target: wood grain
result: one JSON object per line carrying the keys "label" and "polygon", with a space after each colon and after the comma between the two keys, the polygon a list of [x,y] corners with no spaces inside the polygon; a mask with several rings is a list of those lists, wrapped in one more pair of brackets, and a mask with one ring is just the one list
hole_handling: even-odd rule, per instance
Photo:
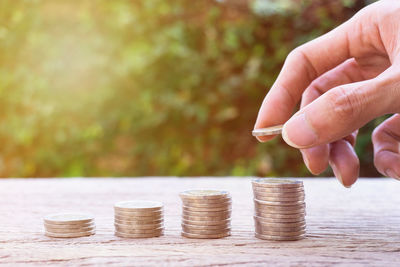
{"label": "wood grain", "polygon": [[[253,205],[250,178],[157,178],[93,179],[9,179],[0,181],[0,264],[13,266],[22,265],[58,265],[157,266],[182,266],[237,265],[258,266],[263,265],[286,266],[318,266],[332,265],[375,266],[379,265],[394,266],[400,265],[400,182],[388,179],[361,179],[350,189],[343,188],[335,179],[304,179],[307,208],[307,239],[293,242],[274,242],[255,239],[253,231]],[[230,190],[233,201],[233,215],[232,219],[233,233],[232,237],[216,240],[199,240],[187,239],[180,236],[180,213],[181,205],[178,192],[193,188],[216,188]],[[160,238],[140,239],[124,239],[113,236],[113,204],[119,200],[139,199],[158,200],[165,203],[165,217],[166,235]],[[95,236],[73,239],[55,239],[44,236],[42,218],[45,214],[63,211],[80,211],[92,213],[96,218],[97,232]]]}

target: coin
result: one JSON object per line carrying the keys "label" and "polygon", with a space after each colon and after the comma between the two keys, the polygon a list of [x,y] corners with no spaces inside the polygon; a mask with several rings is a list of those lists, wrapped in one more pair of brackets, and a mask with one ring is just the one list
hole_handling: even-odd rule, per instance
{"label": "coin", "polygon": [[95,230],[91,230],[91,231],[82,232],[72,233],[57,233],[46,231],[45,230],[45,235],[50,237],[63,238],[70,238],[81,237],[93,235],[95,234]]}
{"label": "coin", "polygon": [[305,221],[304,216],[301,216],[297,218],[269,218],[257,216],[255,214],[254,218],[255,218],[261,222],[264,223],[293,223],[298,222]]}
{"label": "coin", "polygon": [[304,201],[295,201],[291,202],[277,201],[265,201],[257,199],[254,199],[255,205],[259,205],[276,206],[293,206],[300,205],[304,204]]}
{"label": "coin", "polygon": [[153,216],[155,217],[147,216],[123,216],[116,214],[114,216],[115,220],[116,219],[124,221],[138,221],[147,222],[151,222],[162,219],[164,217],[160,216]]}
{"label": "coin", "polygon": [[115,234],[117,237],[126,238],[145,238],[158,237],[164,235],[164,232],[162,231],[153,233],[139,234],[129,234],[116,231],[115,230]]}
{"label": "coin", "polygon": [[153,229],[163,227],[163,223],[151,224],[132,224],[118,223],[114,223],[115,227],[121,227],[137,229]]}
{"label": "coin", "polygon": [[60,229],[79,229],[89,227],[95,227],[95,226],[94,222],[87,223],[81,224],[56,224],[48,223],[44,222],[44,226],[45,228]]}
{"label": "coin", "polygon": [[205,202],[207,203],[201,202],[196,202],[182,201],[183,205],[187,207],[198,208],[207,208],[205,209],[214,208],[220,208],[225,207],[225,208],[229,207],[230,208],[232,204],[232,201],[230,200],[226,201],[226,200],[222,202]]}
{"label": "coin", "polygon": [[229,223],[222,224],[218,225],[199,225],[184,223],[181,224],[182,228],[187,228],[197,230],[221,230],[225,229],[230,228],[230,220]]}
{"label": "coin", "polygon": [[229,197],[225,197],[214,199],[205,199],[199,198],[201,199],[195,198],[192,199],[188,198],[181,198],[183,204],[188,206],[207,205],[205,206],[214,205],[218,205],[226,203],[231,203],[232,201],[230,195]]}
{"label": "coin", "polygon": [[272,205],[266,204],[264,204],[269,202],[262,201],[264,202],[255,201],[254,202],[255,209],[262,209],[268,211],[275,211],[279,212],[288,211],[295,211],[303,209],[305,209],[305,204],[304,202],[292,205],[281,205],[283,206],[276,205]]}
{"label": "coin", "polygon": [[305,217],[304,213],[292,214],[287,214],[269,213],[265,213],[261,211],[257,210],[256,209],[255,215],[259,217],[273,219],[301,219]]}
{"label": "coin", "polygon": [[267,222],[255,219],[255,221],[254,219],[255,224],[258,224],[264,227],[269,227],[286,228],[306,227],[306,223],[305,220],[297,222],[284,222],[280,223],[272,222]]}
{"label": "coin", "polygon": [[117,226],[115,226],[115,230],[120,233],[127,234],[144,234],[159,233],[163,231],[165,229],[162,227],[154,229],[130,229],[124,228]]}
{"label": "coin", "polygon": [[283,188],[275,187],[277,188],[271,187],[264,187],[253,184],[252,186],[253,190],[253,192],[266,193],[284,194],[293,193],[304,193],[304,189],[303,187],[291,188]]}
{"label": "coin", "polygon": [[214,199],[212,200],[221,199],[226,199],[231,197],[227,191],[223,191],[217,190],[197,189],[199,190],[189,190],[182,192],[179,194],[182,199],[204,199],[209,200]]}
{"label": "coin", "polygon": [[163,203],[157,201],[137,200],[132,200],[130,201],[123,201],[119,202],[114,205],[114,209],[117,211],[128,212],[138,211],[136,212],[145,211],[159,211],[163,209]]}
{"label": "coin", "polygon": [[252,133],[253,136],[265,136],[281,134],[282,132],[283,124],[281,125],[276,125],[271,127],[256,129],[253,130]]}
{"label": "coin", "polygon": [[274,231],[271,229],[267,229],[257,226],[256,225],[255,229],[257,233],[265,235],[278,236],[286,237],[287,236],[296,236],[303,235],[306,233],[305,229],[299,230],[294,232],[282,231]]}
{"label": "coin", "polygon": [[55,214],[51,214],[44,217],[44,222],[48,224],[84,224],[93,222],[94,218],[93,216],[87,214],[77,213],[57,213]]}
{"label": "coin", "polygon": [[255,186],[259,187],[282,188],[303,188],[303,182],[301,181],[285,179],[271,178],[256,178],[258,179],[253,179],[252,182]]}
{"label": "coin", "polygon": [[197,229],[184,226],[182,226],[182,231],[186,233],[192,234],[209,235],[213,235],[225,233],[231,230],[229,229],[231,228],[219,229]]}
{"label": "coin", "polygon": [[52,233],[73,233],[86,232],[90,231],[95,230],[95,226],[88,227],[76,228],[71,228],[65,227],[67,228],[54,228],[49,226],[45,226],[45,230]]}
{"label": "coin", "polygon": [[261,239],[275,241],[293,241],[300,240],[305,238],[305,235],[294,236],[290,237],[274,236],[261,234],[257,233],[255,233],[255,237]]}
{"label": "coin", "polygon": [[217,221],[229,219],[231,217],[230,214],[227,214],[219,216],[195,216],[187,215],[183,214],[182,217],[183,219],[191,221]]}
{"label": "coin", "polygon": [[305,196],[304,189],[305,188],[299,188],[299,190],[293,191],[292,190],[288,191],[281,190],[276,192],[272,192],[268,190],[264,190],[264,189],[268,189],[270,188],[262,187],[255,187],[257,188],[253,188],[253,193],[261,196],[274,197],[294,197]]}
{"label": "coin", "polygon": [[163,223],[163,218],[148,220],[142,220],[141,218],[133,219],[128,219],[130,220],[124,219],[120,219],[119,217],[115,216],[114,222],[119,224],[134,225],[139,225],[154,224]]}
{"label": "coin", "polygon": [[230,224],[231,221],[230,218],[229,219],[221,220],[207,221],[209,220],[190,220],[182,219],[182,223],[184,224],[202,226],[217,226]]}
{"label": "coin", "polygon": [[195,212],[218,212],[231,211],[230,206],[212,207],[208,208],[201,207],[203,208],[188,206],[184,206],[182,207],[184,211]]}
{"label": "coin", "polygon": [[123,217],[145,217],[152,218],[164,216],[162,211],[145,211],[137,212],[139,211],[131,212],[119,211],[115,211],[115,213],[113,214]]}
{"label": "coin", "polygon": [[257,231],[258,232],[268,231],[277,232],[294,232],[307,229],[305,224],[297,226],[291,227],[282,227],[270,224],[262,224],[256,221],[255,222],[255,228]]}
{"label": "coin", "polygon": [[216,239],[226,237],[231,235],[231,232],[229,231],[223,233],[217,234],[212,234],[214,235],[208,234],[209,235],[197,234],[187,233],[182,231],[181,234],[183,236],[188,238],[201,239]]}
{"label": "coin", "polygon": [[211,217],[215,216],[219,217],[217,216],[231,215],[232,210],[228,209],[230,210],[214,211],[195,211],[187,210],[184,206],[182,212],[183,215],[194,216],[211,216]]}

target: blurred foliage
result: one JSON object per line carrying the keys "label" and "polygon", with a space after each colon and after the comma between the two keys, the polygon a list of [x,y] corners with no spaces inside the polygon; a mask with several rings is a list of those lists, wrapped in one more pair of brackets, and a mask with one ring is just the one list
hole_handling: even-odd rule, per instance
{"label": "blurred foliage", "polygon": [[[280,138],[265,144],[258,144],[250,133],[263,98],[279,72],[285,58],[291,49],[328,31],[346,20],[365,5],[367,1],[353,0],[313,1],[309,0],[200,1],[170,0],[131,1],[115,0],[48,1],[40,0],[0,0],[0,176],[5,177],[184,175],[291,175],[295,176],[308,175],[297,150],[289,148]],[[364,167],[371,164],[370,134],[372,123],[361,134],[358,149]],[[375,173],[369,166],[367,174]]]}

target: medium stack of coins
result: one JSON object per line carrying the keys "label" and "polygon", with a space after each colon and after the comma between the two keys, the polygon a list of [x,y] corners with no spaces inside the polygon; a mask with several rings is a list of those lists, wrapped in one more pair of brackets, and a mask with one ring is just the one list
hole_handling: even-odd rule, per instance
{"label": "medium stack of coins", "polygon": [[255,211],[254,222],[255,220],[255,236],[261,239],[281,241],[297,240],[304,238],[306,232],[305,211],[305,197],[303,183],[300,181],[296,181],[284,179],[269,179],[254,179],[252,183],[254,195]]}
{"label": "medium stack of coins", "polygon": [[182,236],[189,238],[210,239],[228,237],[231,233],[231,205],[232,203],[230,194],[226,191],[210,190],[190,190],[179,193],[183,204],[182,223]]}
{"label": "medium stack of coins", "polygon": [[162,236],[164,231],[163,220],[163,203],[154,201],[132,200],[134,201],[127,201],[119,202],[114,205],[115,219],[115,235],[119,237],[130,238],[146,238]]}
{"label": "medium stack of coins", "polygon": [[59,213],[55,214],[51,214],[44,217],[44,221],[45,235],[50,237],[65,238],[70,238],[88,236],[95,234],[95,227],[94,218],[89,215],[77,213]]}

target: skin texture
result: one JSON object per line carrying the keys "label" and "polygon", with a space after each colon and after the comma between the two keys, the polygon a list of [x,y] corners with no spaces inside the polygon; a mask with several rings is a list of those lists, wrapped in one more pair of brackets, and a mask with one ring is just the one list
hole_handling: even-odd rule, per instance
{"label": "skin texture", "polygon": [[[282,134],[283,139],[290,145],[300,150],[306,165],[312,174],[318,174],[324,171],[330,163],[336,177],[344,186],[349,187],[357,180],[359,173],[359,161],[354,150],[358,129],[370,121],[385,114],[395,114],[375,129],[372,138],[374,149],[374,164],[381,174],[399,179],[400,175],[400,153],[399,149],[400,133],[400,108],[400,0],[381,0],[359,11],[354,17],[330,32],[295,49],[289,54],[277,79],[262,103],[254,129],[263,128],[285,123]],[[274,137],[258,137],[258,141],[265,142]],[[301,109],[292,116],[294,108],[300,102]]]}

